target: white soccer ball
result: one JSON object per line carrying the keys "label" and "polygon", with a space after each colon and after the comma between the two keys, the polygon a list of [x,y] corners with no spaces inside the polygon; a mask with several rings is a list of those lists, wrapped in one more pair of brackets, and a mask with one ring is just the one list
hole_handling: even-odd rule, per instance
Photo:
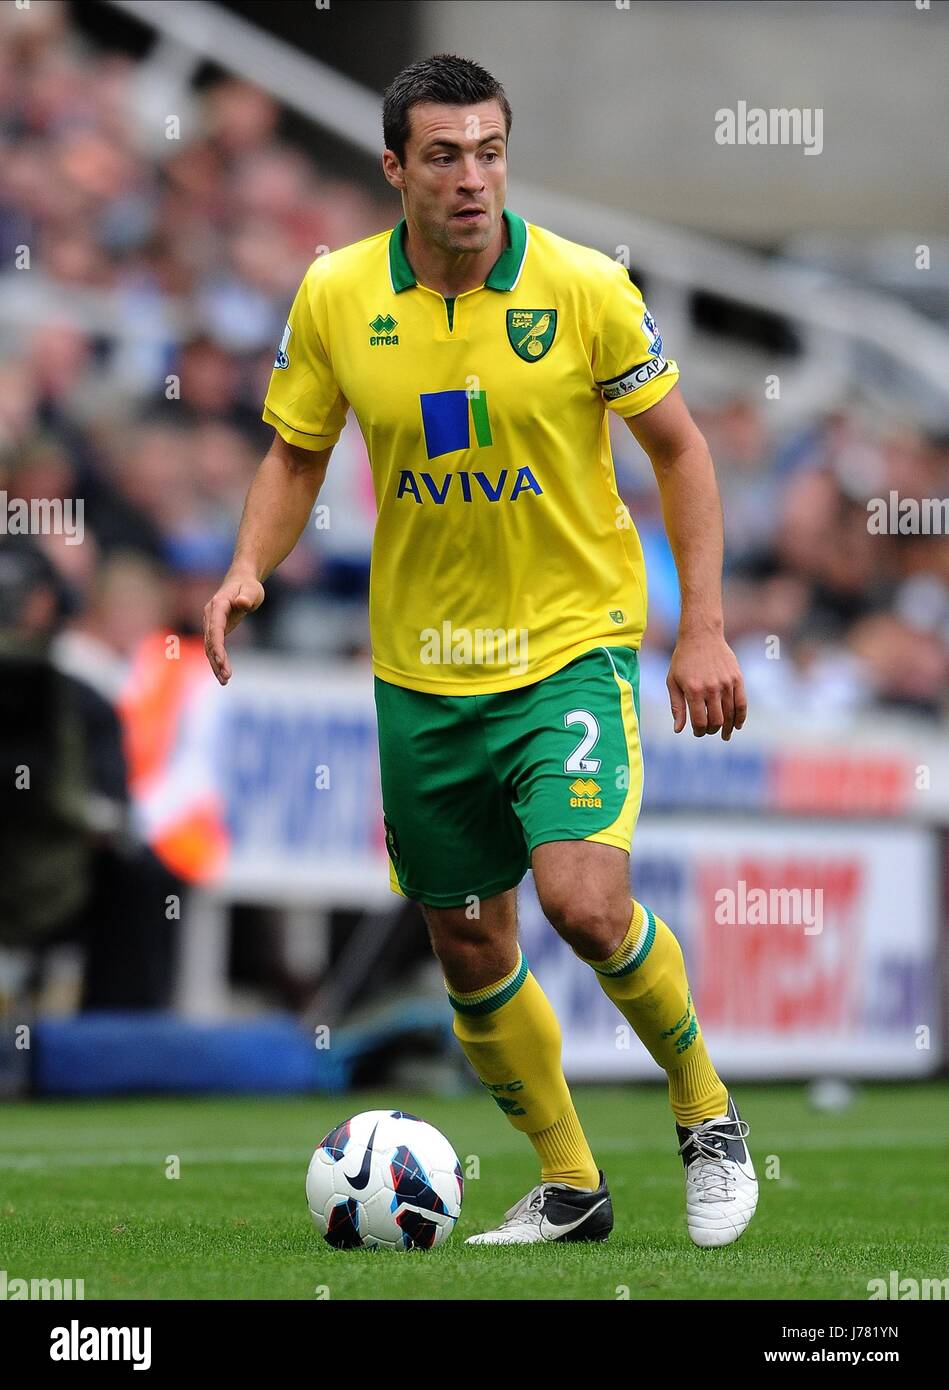
{"label": "white soccer ball", "polygon": [[437,1129],[415,1116],[402,1111],[376,1110],[363,1112],[343,1122],[326,1135],[313,1154],[306,1179],[307,1200],[313,1222],[328,1243],[338,1248],[430,1249],[449,1237],[462,1208],[463,1178],[460,1164],[450,1143]]}

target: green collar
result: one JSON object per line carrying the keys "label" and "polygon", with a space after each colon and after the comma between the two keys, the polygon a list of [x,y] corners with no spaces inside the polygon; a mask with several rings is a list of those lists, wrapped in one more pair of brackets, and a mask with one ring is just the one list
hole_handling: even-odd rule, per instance
{"label": "green collar", "polygon": [[[527,244],[527,227],[523,218],[505,208],[502,215],[507,226],[510,244],[500,254],[484,283],[485,287],[504,292],[512,290],[518,281],[525,257]],[[418,284],[405,250],[406,223],[404,217],[396,226],[390,235],[388,246],[390,279],[394,293],[399,293]]]}

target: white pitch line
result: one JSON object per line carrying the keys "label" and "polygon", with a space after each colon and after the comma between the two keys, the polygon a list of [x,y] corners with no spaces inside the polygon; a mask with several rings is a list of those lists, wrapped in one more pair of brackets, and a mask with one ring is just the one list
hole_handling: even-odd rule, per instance
{"label": "white pitch line", "polygon": [[177,1150],[171,1145],[159,1151],[148,1153],[140,1151],[108,1151],[51,1155],[47,1153],[0,1154],[0,1170],[22,1170],[65,1167],[74,1168],[117,1166],[164,1166],[169,1156],[174,1153],[185,1164],[217,1164],[234,1165],[258,1163],[307,1163],[310,1151],[298,1149],[265,1149]]}
{"label": "white pitch line", "polygon": [[[67,1153],[32,1152],[0,1154],[0,1170],[26,1170],[62,1167],[71,1168],[164,1165],[170,1153],[176,1152],[182,1164],[222,1165],[306,1163],[312,1150],[301,1148],[210,1148],[189,1150],[185,1145],[175,1149],[173,1140],[160,1152],[109,1150]],[[886,1131],[833,1135],[790,1133],[770,1133],[766,1145],[753,1145],[753,1154],[767,1149],[772,1152],[865,1150],[870,1149],[944,1149],[947,1145],[947,1139],[931,1132],[910,1138],[902,1132]],[[669,1143],[621,1136],[612,1136],[595,1142],[595,1151],[603,1153],[621,1153],[636,1152],[662,1154],[675,1151]],[[492,1141],[490,1156],[523,1152],[525,1147],[511,1136]]]}

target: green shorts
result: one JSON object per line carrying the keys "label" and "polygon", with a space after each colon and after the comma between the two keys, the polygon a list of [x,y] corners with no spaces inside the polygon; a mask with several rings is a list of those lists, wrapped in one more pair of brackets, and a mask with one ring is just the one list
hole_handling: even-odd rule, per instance
{"label": "green shorts", "polygon": [[485,695],[443,696],[408,689],[374,678],[380,754],[382,797],[392,890],[438,908],[465,905],[517,886],[529,867],[533,848],[548,841],[581,839],[611,844],[629,851],[642,797],[643,776],[639,728],[639,666],[637,650],[627,647],[598,647],[544,679],[516,690]]}

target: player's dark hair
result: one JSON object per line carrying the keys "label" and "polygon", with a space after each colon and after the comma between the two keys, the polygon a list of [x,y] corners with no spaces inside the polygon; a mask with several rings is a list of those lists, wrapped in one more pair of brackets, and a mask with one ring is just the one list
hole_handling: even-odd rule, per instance
{"label": "player's dark hair", "polygon": [[512,123],[512,112],[502,85],[476,62],[453,54],[437,54],[411,64],[400,72],[385,91],[383,99],[383,130],[386,147],[396,154],[400,163],[404,165],[406,144],[410,133],[409,113],[412,106],[424,102],[454,105],[470,105],[496,99],[501,107],[505,122],[505,135],[509,136]]}

